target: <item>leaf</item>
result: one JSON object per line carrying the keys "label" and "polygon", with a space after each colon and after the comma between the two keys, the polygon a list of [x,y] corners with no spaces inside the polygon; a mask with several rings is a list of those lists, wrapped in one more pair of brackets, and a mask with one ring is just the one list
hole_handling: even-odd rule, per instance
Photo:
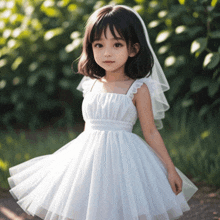
{"label": "leaf", "polygon": [[0,45],[5,45],[6,43],[6,39],[1,37],[0,38]]}
{"label": "leaf", "polygon": [[219,17],[220,15],[220,13],[218,12],[213,12],[212,15],[214,17]]}
{"label": "leaf", "polygon": [[205,67],[209,69],[212,69],[217,66],[220,60],[220,58],[219,53],[211,53],[207,54],[205,58],[203,63],[203,67]]}
{"label": "leaf", "polygon": [[66,79],[61,79],[59,82],[59,86],[64,89],[68,89],[70,85],[68,80]]}
{"label": "leaf", "polygon": [[[167,10],[163,10],[158,13],[158,17],[161,18],[165,17],[168,13],[168,11]],[[172,20],[171,21],[172,23]]]}
{"label": "leaf", "polygon": [[80,37],[81,33],[79,31],[75,31],[71,33],[70,38],[73,40]]}
{"label": "leaf", "polygon": [[62,72],[63,72],[65,76],[69,77],[72,76],[72,71],[69,65],[65,65],[64,67],[63,65]]}
{"label": "leaf", "polygon": [[27,85],[31,87],[35,85],[38,80],[38,76],[37,75],[34,75],[30,76],[27,80]]}
{"label": "leaf", "polygon": [[213,7],[215,7],[218,1],[219,0],[212,0],[211,5]]}
{"label": "leaf", "polygon": [[219,105],[220,103],[220,98],[218,98],[218,99],[214,101],[211,105],[212,108]]}
{"label": "leaf", "polygon": [[159,54],[163,54],[167,52],[169,52],[167,51],[171,48],[170,47],[167,43],[167,45],[165,45],[159,48],[158,53]]}
{"label": "leaf", "polygon": [[205,115],[208,111],[209,110],[209,106],[208,105],[204,105],[204,107],[203,105],[199,112],[199,117],[201,117]]}
{"label": "leaf", "polygon": [[183,5],[185,4],[185,0],[179,0],[179,2],[182,6]]}
{"label": "leaf", "polygon": [[70,53],[71,52],[75,49],[79,47],[81,45],[82,39],[78,39],[80,38],[76,39],[75,39],[72,43],[67,45],[65,48],[66,53]]}
{"label": "leaf", "polygon": [[196,37],[196,36],[198,33],[203,31],[203,27],[200,26],[196,27],[195,26],[191,28],[189,27],[187,27],[187,31],[189,36],[192,38]]}
{"label": "leaf", "polygon": [[174,56],[170,56],[166,58],[164,64],[167,68],[168,67],[174,65],[176,61],[176,57]]}
{"label": "leaf", "polygon": [[181,104],[183,108],[184,107],[185,108],[190,106],[194,104],[192,103],[194,103],[192,99],[188,99],[190,100],[183,100]]}
{"label": "leaf", "polygon": [[75,11],[77,9],[77,5],[75,4],[71,4],[68,6],[68,10],[71,12]]}
{"label": "leaf", "polygon": [[0,59],[0,68],[6,65],[7,64],[7,60],[5,59]]}
{"label": "leaf", "polygon": [[190,90],[195,93],[196,92],[198,92],[202,89],[208,86],[209,83],[208,78],[200,76],[201,77],[196,77],[192,82],[190,86]]}
{"label": "leaf", "polygon": [[62,0],[62,2],[61,0],[59,4],[57,4],[61,7],[64,7],[68,5],[70,1],[71,0]]}
{"label": "leaf", "polygon": [[152,28],[156,27],[160,24],[160,20],[155,20],[151,21],[148,25],[148,28]]}
{"label": "leaf", "polygon": [[35,71],[37,69],[39,65],[39,63],[37,62],[32,62],[29,66],[28,70],[31,72]]}
{"label": "leaf", "polygon": [[36,18],[32,19],[31,23],[32,27],[36,30],[41,30],[42,29],[42,25],[40,21]]}
{"label": "leaf", "polygon": [[20,57],[17,57],[11,67],[13,69],[11,70],[16,70],[23,61],[23,57],[19,56]]}
{"label": "leaf", "polygon": [[46,32],[44,36],[44,39],[47,41],[54,37],[63,33],[63,28],[54,28],[56,29],[52,29]]}
{"label": "leaf", "polygon": [[178,34],[182,33],[186,31],[186,26],[184,25],[183,25],[176,27],[175,32],[177,34]]}
{"label": "leaf", "polygon": [[6,86],[7,82],[5,80],[1,80],[0,83],[0,89],[2,89]]}
{"label": "leaf", "polygon": [[210,33],[210,37],[213,38],[220,38],[220,31],[214,31]]}
{"label": "leaf", "polygon": [[208,94],[211,98],[212,97],[218,92],[219,87],[219,83],[217,81],[214,81],[210,82],[210,83],[208,87]]}
{"label": "leaf", "polygon": [[201,138],[204,139],[210,136],[210,132],[211,131],[207,130],[205,131],[201,134]]}
{"label": "leaf", "polygon": [[157,37],[155,41],[156,43],[160,43],[164,41],[171,35],[171,31],[168,30],[164,30],[160,32],[157,36]]}
{"label": "leaf", "polygon": [[207,46],[207,42],[208,42],[207,38],[199,38],[195,40],[194,40],[191,45],[191,53],[198,52],[200,53],[205,50],[206,46]]}
{"label": "leaf", "polygon": [[48,17],[59,17],[60,15],[60,11],[54,7],[53,6],[54,3],[51,1],[44,1],[44,2],[41,6],[41,11],[45,13]]}

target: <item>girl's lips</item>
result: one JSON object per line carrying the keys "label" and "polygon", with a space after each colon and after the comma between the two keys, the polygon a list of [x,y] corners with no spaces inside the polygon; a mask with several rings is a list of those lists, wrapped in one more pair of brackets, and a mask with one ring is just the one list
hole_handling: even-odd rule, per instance
{"label": "girl's lips", "polygon": [[114,63],[114,61],[104,61],[104,63]]}

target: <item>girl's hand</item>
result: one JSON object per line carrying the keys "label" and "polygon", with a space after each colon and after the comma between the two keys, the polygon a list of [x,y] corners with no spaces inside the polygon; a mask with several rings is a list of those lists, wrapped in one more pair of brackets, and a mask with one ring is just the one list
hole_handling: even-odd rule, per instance
{"label": "girl's hand", "polygon": [[168,179],[172,189],[175,194],[178,195],[182,190],[182,182],[183,182],[181,178],[178,174],[176,170],[175,169],[171,171],[168,171]]}

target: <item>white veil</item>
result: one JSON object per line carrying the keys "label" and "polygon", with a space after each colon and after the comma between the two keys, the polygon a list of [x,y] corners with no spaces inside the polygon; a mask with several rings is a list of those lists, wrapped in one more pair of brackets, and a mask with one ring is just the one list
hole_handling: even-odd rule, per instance
{"label": "white veil", "polygon": [[[130,7],[122,5],[116,5],[122,7],[133,12],[138,18],[142,24],[148,46],[153,56],[154,61],[154,65],[152,69],[152,74],[148,77],[141,78],[147,85],[149,89],[151,97],[152,107],[155,123],[158,129],[161,129],[163,126],[161,119],[165,118],[165,111],[169,109],[169,105],[165,96],[164,93],[166,91],[170,88],[164,73],[158,60],[150,43],[150,40],[148,34],[147,29],[144,22],[138,13]],[[83,85],[85,81],[93,80],[89,76],[84,76],[80,82],[77,88],[77,90],[83,91]]]}

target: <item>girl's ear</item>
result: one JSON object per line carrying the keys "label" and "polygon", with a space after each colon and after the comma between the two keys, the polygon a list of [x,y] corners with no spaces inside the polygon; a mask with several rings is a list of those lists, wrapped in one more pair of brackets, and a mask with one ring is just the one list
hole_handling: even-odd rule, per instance
{"label": "girl's ear", "polygon": [[140,44],[138,43],[136,43],[130,47],[130,52],[129,57],[133,57],[139,52],[140,48]]}

